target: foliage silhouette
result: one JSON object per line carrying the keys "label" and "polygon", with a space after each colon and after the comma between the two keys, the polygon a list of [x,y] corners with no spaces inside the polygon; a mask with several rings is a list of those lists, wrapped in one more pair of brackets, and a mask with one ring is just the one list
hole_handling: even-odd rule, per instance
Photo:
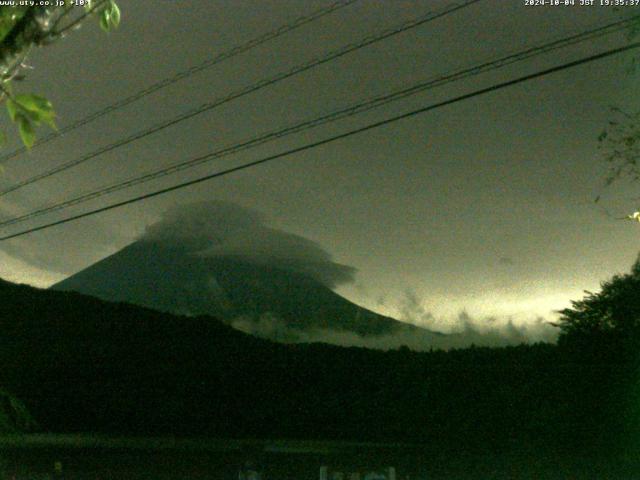
{"label": "foliage silhouette", "polygon": [[587,292],[583,299],[572,302],[572,308],[562,310],[558,325],[561,330],[559,345],[594,354],[598,353],[618,359],[632,360],[640,346],[640,257],[633,265],[630,273],[615,276],[601,284],[601,290],[597,293]]}
{"label": "foliage silhouette", "polygon": [[[20,136],[25,146],[29,148],[35,144],[35,128],[44,123],[56,129],[54,120],[55,114],[52,104],[44,97],[32,94],[14,94],[12,82],[24,79],[25,61],[32,48],[50,45],[79,27],[84,20],[91,16],[98,16],[101,28],[107,32],[119,26],[121,14],[115,0],[81,0],[77,2],[19,2],[25,5],[0,6],[0,102],[5,101],[10,119],[17,125]],[[2,136],[4,141],[5,135],[3,131]]]}
{"label": "foliage silhouette", "polygon": [[55,292],[0,281],[0,385],[20,398],[44,430],[55,432],[93,432],[124,435],[158,435],[230,437],[235,438],[280,438],[376,440],[419,442],[438,452],[463,450],[480,452],[527,447],[536,451],[563,451],[585,455],[624,449],[625,442],[640,430],[630,419],[627,407],[633,393],[632,370],[613,357],[597,363],[550,344],[525,345],[503,348],[477,348],[419,353],[404,348],[387,352],[319,344],[283,345],[245,335],[210,317],[181,317],[123,303],[111,303],[71,292]]}

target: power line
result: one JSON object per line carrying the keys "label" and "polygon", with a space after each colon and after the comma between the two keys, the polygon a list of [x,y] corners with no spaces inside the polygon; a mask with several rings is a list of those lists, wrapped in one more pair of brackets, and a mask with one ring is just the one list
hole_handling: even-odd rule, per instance
{"label": "power line", "polygon": [[102,147],[83,156],[21,181],[0,191],[0,196],[2,196],[76,166],[101,155],[141,139],[222,105],[272,85],[370,45],[376,43],[457,11],[482,0],[467,0],[460,4],[455,4],[439,11],[432,11],[424,15],[402,23],[398,26],[384,30],[354,43],[344,46],[339,49],[296,66],[289,70],[231,93],[226,96],[214,100],[166,121]]}
{"label": "power line", "polygon": [[115,203],[86,212],[1,237],[0,242],[42,230],[131,204],[194,185],[209,180],[247,169],[340,140],[384,126],[405,119],[409,118],[446,106],[544,76],[625,52],[640,47],[640,42],[636,42],[629,45],[613,49],[531,74],[520,77],[513,80],[502,82],[489,87],[433,104],[376,122],[330,137],[234,167],[158,190],[123,201]]}
{"label": "power line", "polygon": [[430,79],[392,93],[371,98],[322,116],[299,123],[246,140],[206,155],[175,164],[92,191],[36,210],[16,217],[0,221],[0,227],[6,227],[73,206],[128,188],[179,172],[245,150],[256,147],[265,143],[364,112],[424,91],[499,68],[562,48],[623,30],[638,19],[636,17],[603,25],[599,27],[558,39],[470,67]]}
{"label": "power line", "polygon": [[[360,0],[340,0],[307,15],[300,17],[290,23],[282,25],[274,30],[267,32],[244,43],[236,46],[200,63],[150,85],[143,89],[127,97],[121,99],[70,124],[37,140],[32,147],[33,148],[43,145],[63,135],[92,122],[108,114],[120,109],[173,84],[243,53],[283,35],[359,1]],[[24,146],[0,157],[0,164],[18,156],[28,150]]]}

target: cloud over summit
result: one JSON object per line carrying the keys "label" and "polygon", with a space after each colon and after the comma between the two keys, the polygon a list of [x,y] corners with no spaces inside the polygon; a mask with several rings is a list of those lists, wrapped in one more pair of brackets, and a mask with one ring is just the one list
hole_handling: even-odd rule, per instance
{"label": "cloud over summit", "polygon": [[300,236],[269,227],[263,214],[232,203],[217,201],[209,201],[178,206],[166,211],[160,220],[148,227],[140,240],[166,244],[184,249],[190,254],[207,257],[236,257],[256,263],[306,274],[312,278],[331,288],[354,281],[355,268],[333,262],[330,254],[315,242]]}

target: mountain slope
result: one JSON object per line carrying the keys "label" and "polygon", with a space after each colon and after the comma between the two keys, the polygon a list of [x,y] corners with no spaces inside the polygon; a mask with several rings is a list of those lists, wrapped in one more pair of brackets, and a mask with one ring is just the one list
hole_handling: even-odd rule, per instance
{"label": "mountain slope", "polygon": [[287,328],[300,331],[315,329],[351,332],[361,336],[385,335],[418,329],[353,304],[316,280],[300,272],[270,265],[253,262],[241,257],[206,257],[190,254],[181,248],[148,241],[138,241],[50,288],[55,290],[76,291],[112,301],[125,301],[169,312],[192,315],[205,314],[213,315],[229,323],[241,319],[256,322],[268,315],[285,324]]}

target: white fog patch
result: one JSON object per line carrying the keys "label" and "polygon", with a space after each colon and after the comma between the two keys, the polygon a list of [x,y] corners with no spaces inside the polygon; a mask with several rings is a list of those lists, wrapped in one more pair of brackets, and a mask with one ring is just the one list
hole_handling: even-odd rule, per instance
{"label": "white fog patch", "polygon": [[524,343],[547,342],[555,342],[559,333],[557,328],[551,325],[552,319],[548,319],[540,315],[471,315],[466,310],[462,310],[456,315],[436,315],[430,311],[413,291],[408,290],[399,302],[400,320],[424,328],[464,338],[467,345],[473,344],[490,346],[507,344],[512,345]]}
{"label": "white fog patch", "polygon": [[302,330],[290,327],[282,320],[271,314],[265,314],[256,319],[245,317],[239,317],[231,322],[231,326],[243,332],[259,337],[285,343],[325,343],[348,347],[360,347],[383,350],[387,350],[407,347],[415,351],[446,350],[468,347],[472,345],[480,347],[500,347],[539,342],[553,342],[557,335],[553,327],[548,327],[543,319],[534,325],[517,326],[511,322],[482,330],[478,329],[471,318],[462,314],[461,328],[457,331],[446,334],[440,334],[425,330],[406,330],[391,334],[364,337],[355,333],[330,329],[310,328]]}

